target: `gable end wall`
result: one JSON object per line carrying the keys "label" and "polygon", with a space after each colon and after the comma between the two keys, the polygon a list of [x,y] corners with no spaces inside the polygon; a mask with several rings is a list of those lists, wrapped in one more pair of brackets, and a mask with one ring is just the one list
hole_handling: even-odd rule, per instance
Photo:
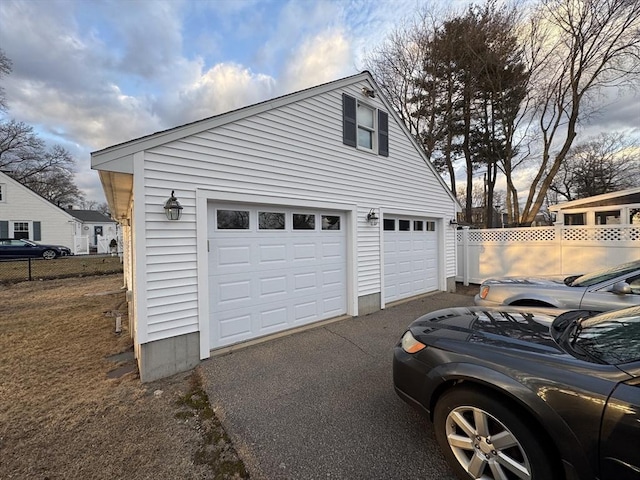
{"label": "gable end wall", "polygon": [[[445,277],[455,277],[455,231],[448,227],[448,219],[455,217],[455,203],[432,170],[418,153],[393,115],[389,115],[389,156],[385,157],[344,145],[342,137],[342,93],[364,100],[360,89],[369,82],[360,82],[349,87],[337,89],[144,151],[144,218],[142,226],[146,234],[143,258],[138,258],[146,272],[145,292],[138,292],[146,297],[146,331],[141,343],[198,331],[198,264],[196,240],[196,188],[204,188],[220,192],[272,196],[303,200],[357,205],[357,297],[380,293],[380,229],[366,223],[366,215],[372,207],[390,213],[394,211],[443,219],[445,227]],[[164,214],[163,205],[173,189],[184,209],[182,220],[169,223]],[[386,109],[380,100],[367,98],[366,103],[377,108]]]}

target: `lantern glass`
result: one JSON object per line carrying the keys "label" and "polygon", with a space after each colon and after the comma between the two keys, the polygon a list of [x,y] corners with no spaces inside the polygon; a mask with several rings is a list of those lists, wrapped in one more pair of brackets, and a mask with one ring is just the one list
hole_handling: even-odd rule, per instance
{"label": "lantern glass", "polygon": [[164,207],[166,216],[168,220],[179,220],[181,216],[183,208],[178,201],[174,194],[174,191],[172,191],[171,196],[165,203]]}

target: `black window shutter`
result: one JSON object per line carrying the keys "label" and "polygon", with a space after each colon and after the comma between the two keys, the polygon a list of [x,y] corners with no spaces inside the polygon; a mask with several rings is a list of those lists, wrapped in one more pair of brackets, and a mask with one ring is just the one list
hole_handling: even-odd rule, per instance
{"label": "black window shutter", "polygon": [[40,241],[41,239],[41,222],[37,221],[33,221],[33,240],[36,241]]}
{"label": "black window shutter", "polygon": [[387,157],[389,156],[388,126],[388,115],[385,111],[378,110],[378,151],[379,155]]}
{"label": "black window shutter", "polygon": [[8,230],[9,222],[7,221],[0,221],[0,237],[7,238],[9,235]]}
{"label": "black window shutter", "polygon": [[342,97],[343,99],[343,143],[349,146],[356,147],[357,132],[356,121],[356,99],[343,93]]}

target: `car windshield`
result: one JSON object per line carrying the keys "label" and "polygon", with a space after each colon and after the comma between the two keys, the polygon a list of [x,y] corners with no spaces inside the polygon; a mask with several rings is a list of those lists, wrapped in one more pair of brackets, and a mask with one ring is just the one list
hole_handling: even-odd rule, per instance
{"label": "car windshield", "polygon": [[640,261],[635,261],[615,266],[611,268],[601,270],[580,276],[571,282],[571,286],[578,287],[587,287],[621,276],[625,275],[634,271],[640,269]]}
{"label": "car windshield", "polygon": [[630,308],[602,313],[592,317],[586,318],[579,323],[578,332],[574,343],[589,355],[605,363],[612,364],[627,363],[640,360],[640,307],[632,307]]}

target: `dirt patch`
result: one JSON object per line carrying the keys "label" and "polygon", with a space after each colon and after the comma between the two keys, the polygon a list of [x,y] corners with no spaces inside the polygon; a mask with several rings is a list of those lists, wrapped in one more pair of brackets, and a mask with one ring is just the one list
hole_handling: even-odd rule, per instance
{"label": "dirt patch", "polygon": [[[131,359],[131,342],[127,329],[124,292],[120,291],[122,275],[29,282],[0,286],[0,442],[0,479],[62,479],[81,478],[104,479],[242,479],[248,477],[229,440],[210,407],[196,371],[148,384],[141,384]],[[121,334],[115,334],[114,310],[123,313]]]}
{"label": "dirt patch", "polygon": [[461,283],[456,283],[456,291],[455,293],[463,295],[474,296],[479,293],[480,286],[476,284],[470,284],[467,286],[465,286]]}

